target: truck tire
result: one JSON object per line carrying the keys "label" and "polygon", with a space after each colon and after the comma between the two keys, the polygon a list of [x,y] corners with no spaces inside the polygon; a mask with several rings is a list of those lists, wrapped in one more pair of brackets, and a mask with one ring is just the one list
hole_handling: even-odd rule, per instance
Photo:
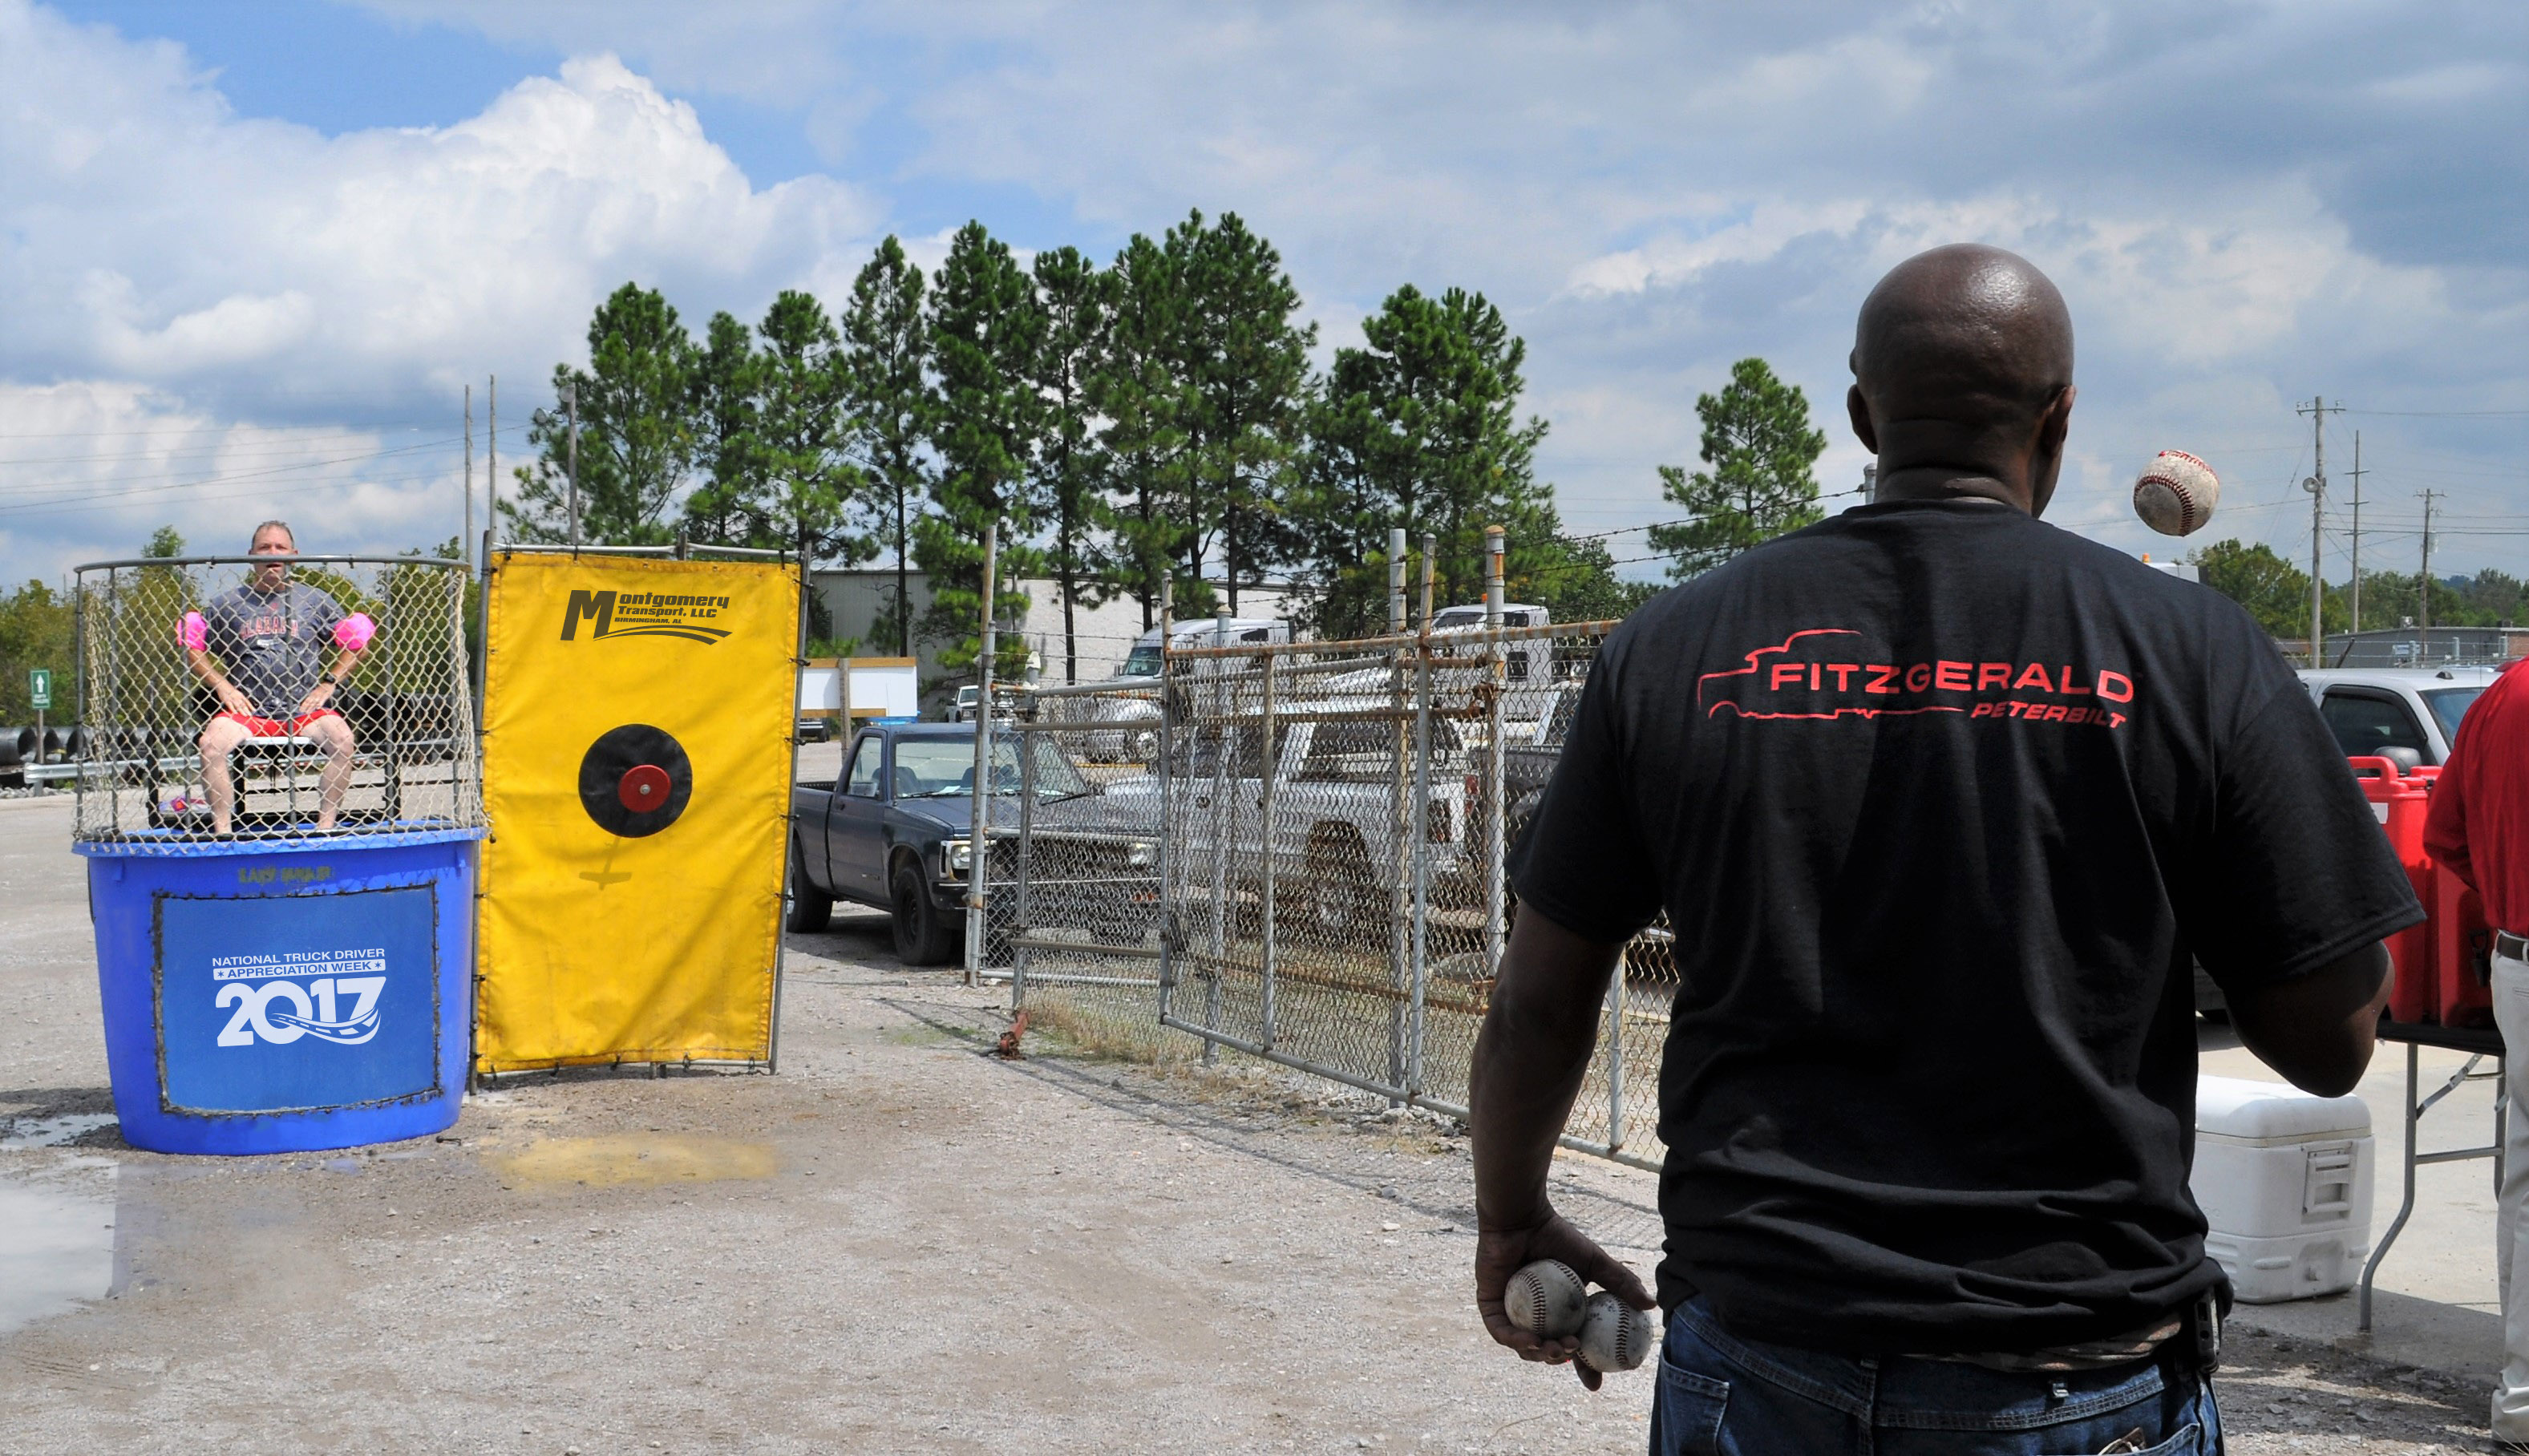
{"label": "truck tire", "polygon": [[900,860],[890,880],[890,903],[894,948],[899,959],[908,965],[923,966],[948,963],[957,951],[957,928],[935,905],[925,875],[916,863]]}
{"label": "truck tire", "polygon": [[1314,939],[1330,948],[1362,946],[1377,943],[1385,930],[1386,891],[1374,882],[1373,866],[1367,847],[1348,826],[1312,831],[1308,846],[1302,893],[1307,929]]}
{"label": "truck tire", "polygon": [[785,930],[795,933],[825,932],[830,926],[834,901],[830,894],[815,888],[808,878],[793,849],[790,867],[790,900],[784,923]]}

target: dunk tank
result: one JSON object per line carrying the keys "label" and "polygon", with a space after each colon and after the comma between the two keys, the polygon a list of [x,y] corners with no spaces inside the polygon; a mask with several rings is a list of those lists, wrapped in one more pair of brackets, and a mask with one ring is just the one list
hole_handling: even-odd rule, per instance
{"label": "dunk tank", "polygon": [[[113,1098],[127,1143],[167,1153],[247,1154],[333,1148],[428,1135],[455,1121],[465,1081],[471,1002],[475,854],[484,832],[466,643],[468,572],[462,562],[313,555],[289,559],[202,558],[108,562],[78,567],[79,695],[87,734],[78,760],[75,851],[86,858]],[[257,692],[250,736],[231,748],[204,728],[228,709],[215,684]]]}

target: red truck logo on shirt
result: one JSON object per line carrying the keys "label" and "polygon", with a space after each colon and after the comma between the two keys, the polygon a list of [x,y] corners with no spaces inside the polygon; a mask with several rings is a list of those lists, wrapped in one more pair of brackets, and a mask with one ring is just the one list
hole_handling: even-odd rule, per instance
{"label": "red truck logo on shirt", "polygon": [[1943,713],[2020,722],[2122,727],[2136,693],[2128,673],[2078,664],[1974,658],[1909,660],[1873,645],[1857,630],[1815,627],[1794,632],[1782,644],[1749,650],[1741,667],[1700,675],[1696,700],[1708,719],[1726,712],[1741,719],[1832,721]]}

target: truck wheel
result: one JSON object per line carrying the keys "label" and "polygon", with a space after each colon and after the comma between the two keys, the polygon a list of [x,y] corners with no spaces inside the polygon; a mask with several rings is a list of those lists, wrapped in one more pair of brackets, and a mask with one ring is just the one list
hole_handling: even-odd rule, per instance
{"label": "truck wheel", "polygon": [[893,941],[897,957],[908,965],[921,966],[942,964],[952,959],[956,945],[955,931],[935,905],[922,869],[910,862],[899,864],[890,882]]}
{"label": "truck wheel", "polygon": [[1303,897],[1308,931],[1323,945],[1338,947],[1371,944],[1383,928],[1378,911],[1385,906],[1386,894],[1373,881],[1373,869],[1367,848],[1349,831],[1313,836],[1307,853]]}
{"label": "truck wheel", "polygon": [[831,895],[815,888],[808,878],[794,850],[791,856],[790,875],[790,900],[784,923],[785,930],[796,933],[824,932],[830,925],[834,901]]}

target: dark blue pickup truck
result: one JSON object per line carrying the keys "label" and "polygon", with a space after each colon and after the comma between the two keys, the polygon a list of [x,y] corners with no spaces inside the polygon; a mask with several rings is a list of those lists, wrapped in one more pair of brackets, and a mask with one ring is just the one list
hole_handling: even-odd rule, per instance
{"label": "dark blue pickup truck", "polygon": [[[910,965],[941,964],[955,958],[962,944],[965,897],[975,859],[971,833],[975,756],[973,725],[928,723],[874,726],[861,730],[845,749],[841,781],[794,784],[790,842],[792,893],[786,928],[800,933],[823,930],[838,898],[890,911],[896,954]],[[1113,803],[1047,737],[1012,732],[995,736],[993,792],[1014,796],[1022,785],[1020,752],[1034,751],[1034,839],[1042,877],[1058,867],[1067,892],[1035,894],[1032,931],[1071,923],[1103,940],[1139,941],[1157,920],[1155,825],[1142,825],[1139,805]],[[995,892],[986,963],[1004,960],[1003,943],[1016,929],[1014,895]],[[991,879],[997,887],[1012,882],[1012,841],[995,838]],[[1016,801],[995,799],[993,823],[1005,827],[1017,823]]]}

